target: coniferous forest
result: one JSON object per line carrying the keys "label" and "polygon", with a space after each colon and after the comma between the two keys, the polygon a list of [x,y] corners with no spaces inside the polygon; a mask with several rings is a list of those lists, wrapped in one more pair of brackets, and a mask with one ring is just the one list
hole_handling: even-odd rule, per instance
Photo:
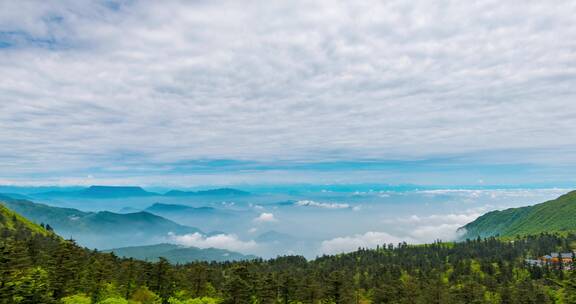
{"label": "coniferous forest", "polygon": [[38,226],[2,206],[0,254],[0,303],[193,303],[197,304],[292,303],[529,303],[576,303],[576,273],[564,265],[532,266],[525,264],[525,259],[545,255],[554,251],[568,251],[576,239],[576,235],[561,235],[544,234],[519,238],[512,241],[494,238],[470,240],[459,243],[437,243],[425,245],[385,244],[375,249],[359,249],[353,253],[319,257],[311,262],[299,256],[287,256],[269,260],[256,259],[251,261],[215,263],[199,262],[180,265],[173,265],[162,259],[155,263],[117,257],[112,254],[88,250],[58,236],[47,226]]}

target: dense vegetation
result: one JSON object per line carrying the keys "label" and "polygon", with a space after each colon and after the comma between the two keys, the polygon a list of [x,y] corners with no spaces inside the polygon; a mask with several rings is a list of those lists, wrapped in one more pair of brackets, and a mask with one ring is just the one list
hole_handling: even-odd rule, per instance
{"label": "dense vegetation", "polygon": [[511,208],[506,210],[489,212],[463,227],[466,232],[464,238],[470,238],[495,236],[508,237],[514,237],[518,235],[532,235],[544,232],[556,232],[563,233],[576,231],[576,190],[553,200],[532,206],[517,208]]}
{"label": "dense vegetation", "polygon": [[353,253],[321,257],[309,262],[298,256],[281,257],[270,260],[216,263],[199,262],[173,266],[163,258],[154,263],[116,257],[115,255],[82,249],[72,241],[65,241],[50,231],[30,222],[0,205],[0,303],[130,303],[188,303],[203,304],[284,303],[547,303],[576,303],[576,273],[559,267],[535,267],[525,265],[524,260],[526,256],[539,256],[555,251],[568,251],[576,240],[576,235],[559,236],[546,234],[518,239],[512,242],[493,238],[455,243],[439,243],[417,246],[403,244],[383,246],[372,250],[360,249]]}

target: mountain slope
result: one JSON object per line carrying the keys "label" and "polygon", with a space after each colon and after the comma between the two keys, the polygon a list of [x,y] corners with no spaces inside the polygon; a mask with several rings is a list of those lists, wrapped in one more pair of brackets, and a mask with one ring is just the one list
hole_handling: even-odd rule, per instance
{"label": "mountain slope", "polygon": [[104,251],[107,252],[112,252],[121,257],[132,258],[150,261],[157,261],[159,257],[163,257],[172,263],[187,263],[197,261],[214,261],[218,262],[231,261],[250,260],[256,258],[254,255],[245,255],[235,252],[222,249],[211,248],[203,249],[195,247],[188,247],[172,244],[163,244],[117,248]]}
{"label": "mountain slope", "polygon": [[549,201],[532,206],[517,208],[512,208],[501,211],[493,211],[485,214],[460,229],[464,234],[463,238],[471,238],[492,236],[499,235],[504,237],[509,236],[536,234],[544,232],[557,232],[576,231],[576,191],[572,191],[554,200]]}

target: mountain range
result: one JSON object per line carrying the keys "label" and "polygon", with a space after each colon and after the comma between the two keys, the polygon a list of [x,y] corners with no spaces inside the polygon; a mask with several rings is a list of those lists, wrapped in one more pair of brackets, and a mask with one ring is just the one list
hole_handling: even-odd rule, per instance
{"label": "mountain range", "polygon": [[120,214],[107,211],[93,212],[87,212],[76,209],[55,207],[43,204],[35,203],[29,200],[15,199],[6,196],[0,195],[0,200],[9,208],[36,222],[48,224],[53,227],[56,231],[64,235],[68,233],[129,233],[136,234],[145,231],[151,235],[164,234],[171,232],[181,234],[198,232],[203,233],[199,228],[192,227],[181,225],[161,217],[144,211],[133,213]]}
{"label": "mountain range", "polygon": [[51,191],[32,194],[29,196],[40,198],[73,198],[96,199],[104,199],[130,197],[151,197],[155,196],[178,197],[205,196],[218,196],[222,197],[245,196],[251,195],[249,194],[251,193],[235,189],[225,188],[197,191],[189,191],[171,190],[163,194],[144,190],[142,187],[134,186],[91,186],[85,189],[70,191]]}
{"label": "mountain range", "polygon": [[61,208],[37,203],[0,194],[0,209],[6,213],[18,216],[18,220],[30,224],[31,229],[37,226],[31,222],[49,224],[58,234],[68,238],[73,238],[82,245],[94,248],[101,248],[120,247],[107,251],[123,256],[141,259],[154,260],[161,256],[175,263],[183,263],[193,261],[223,261],[252,259],[256,256],[242,254],[227,250],[212,248],[203,249],[162,243],[158,244],[150,244],[150,242],[163,242],[170,233],[181,234],[197,233],[208,235],[220,234],[223,232],[212,232],[207,234],[198,228],[182,225],[157,215],[143,211],[121,214],[106,211],[96,212],[86,212],[71,208]]}

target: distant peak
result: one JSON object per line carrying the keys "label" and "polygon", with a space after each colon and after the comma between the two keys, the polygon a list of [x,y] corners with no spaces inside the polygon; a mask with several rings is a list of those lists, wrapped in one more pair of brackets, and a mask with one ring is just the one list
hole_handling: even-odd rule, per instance
{"label": "distant peak", "polygon": [[147,196],[156,195],[155,193],[149,192],[138,186],[107,186],[93,185],[82,191],[82,194],[89,195],[112,196]]}

